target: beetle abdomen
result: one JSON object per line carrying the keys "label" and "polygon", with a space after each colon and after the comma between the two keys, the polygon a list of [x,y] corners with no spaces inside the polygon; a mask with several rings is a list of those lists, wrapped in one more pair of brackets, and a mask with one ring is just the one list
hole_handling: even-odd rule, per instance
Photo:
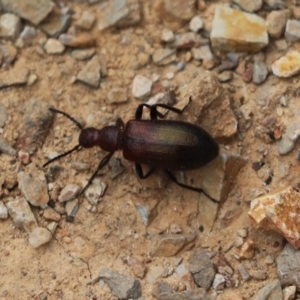
{"label": "beetle abdomen", "polygon": [[132,120],[127,123],[123,135],[123,154],[126,159],[142,164],[147,164],[155,168],[173,170],[182,170],[198,168],[208,163],[218,155],[219,146],[210,135],[203,129],[195,125],[188,123],[179,121],[157,120],[153,121],[149,120]]}

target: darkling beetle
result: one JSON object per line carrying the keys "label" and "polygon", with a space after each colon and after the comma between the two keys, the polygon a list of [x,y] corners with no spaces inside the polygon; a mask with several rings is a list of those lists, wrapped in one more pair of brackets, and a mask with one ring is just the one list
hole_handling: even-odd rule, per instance
{"label": "darkling beetle", "polygon": [[[61,114],[74,122],[81,131],[79,138],[79,144],[72,149],[48,161],[43,167],[77,150],[81,147],[88,148],[99,146],[105,151],[109,152],[102,160],[84,188],[81,192],[82,194],[97,175],[98,171],[108,163],[114,152],[121,149],[125,159],[135,162],[135,170],[140,179],[144,179],[151,175],[155,169],[162,169],[169,179],[181,187],[187,189],[202,193],[214,202],[218,202],[208,195],[203,189],[194,187],[178,182],[172,171],[195,169],[206,165],[218,155],[219,147],[215,140],[205,130],[198,126],[187,122],[167,120],[158,120],[158,118],[164,118],[165,115],[157,111],[157,107],[161,107],[179,114],[183,113],[186,107],[181,110],[168,105],[162,104],[151,105],[145,104],[140,104],[137,108],[135,115],[135,119],[129,121],[125,124],[119,117],[117,120],[115,126],[106,126],[99,130],[93,127],[83,128],[79,122],[64,112],[53,108],[49,108],[50,111]],[[150,109],[150,120],[142,120],[143,107]],[[149,171],[144,175],[141,164],[149,165]],[[192,101],[190,96],[189,103]]]}

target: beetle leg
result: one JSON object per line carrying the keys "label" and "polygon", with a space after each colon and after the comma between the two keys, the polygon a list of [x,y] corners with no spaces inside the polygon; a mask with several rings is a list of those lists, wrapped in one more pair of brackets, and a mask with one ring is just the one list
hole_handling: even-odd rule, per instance
{"label": "beetle leg", "polygon": [[[136,120],[140,120],[142,117],[143,112],[143,108],[146,107],[149,109],[150,109],[150,114],[151,120],[154,120],[158,118],[156,117],[163,118],[164,116],[164,115],[157,111],[155,108],[155,105],[152,106],[147,104],[140,104],[137,108],[136,112],[135,117]],[[153,108],[154,106],[154,109],[151,108]]]}
{"label": "beetle leg", "polygon": [[156,104],[152,106],[151,107],[150,113],[151,119],[155,119],[157,118],[152,118],[153,115],[155,117],[156,115],[160,117],[160,118],[164,118],[166,116],[158,112],[156,108],[159,107],[161,107],[177,113],[180,114],[182,114],[189,104],[190,104],[192,100],[191,96],[189,99],[189,103],[182,109],[180,109],[164,104]]}
{"label": "beetle leg", "polygon": [[47,167],[46,166],[54,161],[55,161],[65,156],[66,156],[71,153],[79,149],[80,145],[79,144],[72,149],[68,151],[53,158],[47,161],[43,166],[43,167]]}
{"label": "beetle leg", "polygon": [[142,117],[143,112],[143,108],[146,107],[150,109],[150,119],[153,120],[157,120],[157,118],[163,118],[166,116],[158,111],[157,112],[157,107],[161,107],[177,113],[180,114],[182,114],[189,104],[191,103],[192,99],[193,98],[189,97],[189,102],[183,109],[179,109],[165,104],[157,104],[150,106],[152,105],[146,104],[140,104],[138,107],[136,111],[135,118],[136,120],[140,120]]}
{"label": "beetle leg", "polygon": [[151,169],[147,172],[148,173],[144,175],[143,172],[141,165],[137,163],[135,163],[135,170],[137,174],[140,179],[145,179],[151,175],[153,173],[154,169],[155,168],[149,168]]}
{"label": "beetle leg", "polygon": [[81,194],[85,193],[84,192],[93,181],[97,174],[99,170],[105,166],[107,164],[114,153],[114,152],[115,151],[111,152],[102,159],[96,170],[93,174],[88,181],[88,182],[81,192],[79,193]]}
{"label": "beetle leg", "polygon": [[183,188],[184,188],[201,193],[202,193],[212,201],[216,203],[220,203],[218,201],[207,194],[204,190],[200,188],[196,188],[185,184],[183,184],[177,181],[176,177],[168,170],[164,170],[165,173],[171,181]]}
{"label": "beetle leg", "polygon": [[121,118],[117,118],[116,123],[116,127],[120,128],[124,128],[125,126],[123,120]]}

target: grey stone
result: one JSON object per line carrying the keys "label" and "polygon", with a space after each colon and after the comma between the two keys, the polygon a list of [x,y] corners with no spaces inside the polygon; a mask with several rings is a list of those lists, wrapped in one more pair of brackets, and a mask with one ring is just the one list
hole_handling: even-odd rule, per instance
{"label": "grey stone", "polygon": [[280,283],[278,279],[277,279],[268,283],[262,288],[258,291],[256,295],[251,298],[251,300],[264,300],[268,299],[277,300],[281,300],[283,299],[283,295]]}
{"label": "grey stone", "polygon": [[56,15],[52,15],[43,22],[40,27],[48,35],[52,37],[58,38],[59,35],[66,31],[69,26],[71,22],[71,16],[67,14],[66,15],[54,14]]}
{"label": "grey stone", "polygon": [[10,65],[14,62],[17,55],[17,49],[13,45],[7,44],[2,44],[4,45],[0,45],[0,51],[2,58],[2,62],[4,66]]}
{"label": "grey stone", "polygon": [[212,298],[205,293],[207,292],[203,289],[194,289],[196,290],[192,290],[174,293],[166,292],[162,293],[158,295],[157,300],[212,300]]}
{"label": "grey stone", "polygon": [[3,153],[11,156],[15,156],[17,155],[17,151],[11,146],[7,140],[2,137],[0,137],[0,153]]}
{"label": "grey stone", "polygon": [[75,198],[79,193],[81,189],[81,188],[79,185],[75,184],[67,184],[61,191],[58,197],[58,201],[60,202],[64,202],[69,201]]}
{"label": "grey stone", "polygon": [[53,113],[49,111],[49,107],[47,103],[40,101],[40,99],[32,98],[27,102],[23,121],[22,126],[20,130],[21,134],[19,136],[15,146],[19,150],[23,150],[31,154],[35,152],[39,148],[40,148],[44,141],[45,136],[46,137],[53,118]]}
{"label": "grey stone", "polygon": [[156,217],[158,213],[157,211],[157,207],[159,203],[159,200],[157,199],[153,199],[146,201],[141,200],[143,199],[134,198],[132,199],[135,205],[136,209],[140,216],[145,226],[149,225]]}
{"label": "grey stone", "polygon": [[261,0],[234,0],[235,3],[239,5],[242,9],[248,12],[254,12],[258,10],[262,7],[263,1]]}
{"label": "grey stone", "polygon": [[285,0],[264,0],[264,2],[274,9],[283,9],[287,7],[287,1]]}
{"label": "grey stone", "polygon": [[300,123],[294,123],[289,127],[287,128],[286,132],[282,135],[281,139],[277,142],[277,146],[279,154],[284,155],[288,154],[290,152],[294,149],[296,143],[299,138],[300,134],[299,129],[300,131]]}
{"label": "grey stone", "polygon": [[165,235],[160,235],[158,238],[157,244],[153,249],[150,254],[152,255],[150,256],[161,256],[168,257],[175,256],[181,249],[191,242],[196,238],[195,234],[186,235],[182,234],[167,234]]}
{"label": "grey stone", "polygon": [[268,32],[271,37],[275,38],[279,38],[282,34],[284,30],[288,19],[290,15],[290,10],[286,9],[286,10],[273,11],[269,13],[266,20],[267,24]]}
{"label": "grey stone", "polygon": [[285,32],[285,37],[287,41],[294,42],[299,40],[300,38],[300,21],[298,20],[293,20],[289,19],[287,22]]}
{"label": "grey stone", "polygon": [[252,82],[256,84],[259,84],[265,81],[267,77],[268,73],[268,69],[266,65],[263,61],[257,60],[255,60],[254,64],[253,73]]}
{"label": "grey stone", "polygon": [[137,24],[141,19],[141,15],[140,6],[138,0],[114,0],[109,2],[109,3],[105,8],[103,14],[103,18],[99,22],[98,26],[99,30],[103,30],[110,27],[121,27],[133,25]]}
{"label": "grey stone", "polygon": [[7,111],[5,107],[0,103],[0,128],[4,127],[5,125],[6,120],[7,122]]}
{"label": "grey stone", "polygon": [[66,205],[65,206],[66,214],[67,212],[67,217],[69,221],[73,220],[79,208],[78,199],[72,199],[74,200],[67,201]]}
{"label": "grey stone", "polygon": [[23,228],[24,229],[29,233],[38,227],[37,222],[32,212],[28,203],[25,199],[25,198],[22,197],[15,200],[7,202],[6,205],[9,214],[13,220],[14,224],[19,228]]}
{"label": "grey stone", "polygon": [[87,33],[81,34],[76,35],[67,33],[64,33],[60,35],[58,39],[61,42],[66,46],[73,48],[89,48],[95,46],[96,42],[96,41],[95,37],[90,34]]}
{"label": "grey stone", "polygon": [[81,16],[76,23],[76,26],[82,29],[86,30],[90,30],[95,22],[96,18],[95,14],[92,13],[88,11],[83,11],[82,15]]}
{"label": "grey stone", "polygon": [[194,280],[198,287],[202,287],[207,290],[210,288],[216,273],[214,266],[211,260],[210,259],[210,255],[208,251],[204,249],[200,248],[194,252],[189,260],[189,270],[192,274]]}
{"label": "grey stone", "polygon": [[50,199],[49,200],[48,190],[47,186],[46,181],[42,181],[36,178],[34,178],[29,174],[22,171],[17,174],[19,187],[27,201],[31,203],[32,205],[41,207],[42,208],[46,207]]}
{"label": "grey stone", "polygon": [[136,279],[120,274],[114,271],[109,269],[104,268],[100,270],[100,272],[99,277],[107,284],[114,294],[114,295],[120,299],[138,299],[142,294],[140,281]]}
{"label": "grey stone", "polygon": [[0,219],[7,219],[8,217],[8,211],[5,205],[1,200],[0,203]]}
{"label": "grey stone", "polygon": [[47,17],[47,16],[52,10],[54,6],[53,2],[49,0],[38,1],[34,0],[1,0],[1,5],[3,10],[11,12],[27,20],[36,25],[37,25],[43,20]]}
{"label": "grey stone", "polygon": [[170,45],[170,47],[177,49],[190,49],[194,47],[197,47],[210,44],[209,43],[209,40],[201,37],[200,35],[194,32],[189,32],[181,34],[176,34],[175,36],[175,40]]}
{"label": "grey stone", "polygon": [[89,86],[96,88],[98,88],[100,84],[101,74],[101,66],[97,55],[95,55],[91,60],[87,62],[87,63],[83,68],[78,74],[77,76],[77,80],[88,85]]}
{"label": "grey stone", "polygon": [[21,33],[20,32],[20,36],[23,40],[27,41],[31,41],[35,38],[37,33],[35,28],[30,26],[25,26]]}
{"label": "grey stone", "polygon": [[124,172],[126,168],[123,165],[120,159],[118,158],[112,157],[109,162],[110,172],[111,178],[114,179],[119,175]]}
{"label": "grey stone", "polygon": [[278,153],[282,155],[286,155],[292,151],[295,147],[295,143],[289,139],[286,133],[284,133],[281,138],[277,143]]}
{"label": "grey stone", "polygon": [[21,21],[19,17],[13,14],[8,13],[6,14],[2,14],[0,18],[0,37],[8,39],[15,40],[19,35],[21,27]]}
{"label": "grey stone", "polygon": [[95,53],[95,49],[93,48],[91,49],[74,49],[71,53],[72,57],[73,57],[77,60],[81,61],[82,60],[86,60],[91,58]]}
{"label": "grey stone", "polygon": [[157,290],[157,295],[155,295],[156,297],[161,294],[164,293],[171,293],[169,294],[173,293],[173,289],[172,289],[171,285],[170,285],[166,282],[164,281],[162,281],[158,283]]}
{"label": "grey stone", "polygon": [[176,53],[175,49],[161,48],[156,50],[155,51],[152,56],[153,62],[158,65],[164,65],[168,64],[172,62],[176,59],[176,55],[173,55]]}
{"label": "grey stone", "polygon": [[292,245],[288,244],[287,243],[281,253],[277,256],[276,260],[277,268],[277,273],[278,273],[281,285],[284,286],[295,285],[297,288],[297,290],[300,290],[300,250],[296,250]]}
{"label": "grey stone", "polygon": [[244,281],[246,281],[250,280],[251,277],[248,271],[244,265],[243,264],[239,264],[237,267],[237,269],[240,275]]}

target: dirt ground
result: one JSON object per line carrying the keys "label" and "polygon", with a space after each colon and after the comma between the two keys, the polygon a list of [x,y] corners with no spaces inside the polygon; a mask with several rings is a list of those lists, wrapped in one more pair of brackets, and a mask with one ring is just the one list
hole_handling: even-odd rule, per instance
{"label": "dirt ground", "polygon": [[[16,228],[11,218],[1,220],[0,233],[0,299],[116,299],[104,283],[88,284],[98,276],[100,268],[106,267],[131,276],[132,271],[126,262],[126,258],[133,257],[143,262],[147,271],[146,275],[141,281],[144,299],[154,299],[152,294],[153,286],[152,277],[161,270],[160,266],[167,268],[173,264],[176,257],[185,260],[189,258],[191,252],[199,246],[222,252],[234,268],[240,263],[234,257],[240,250],[233,245],[238,229],[248,229],[248,239],[255,241],[255,256],[242,262],[250,270],[258,269],[268,274],[265,279],[244,281],[236,274],[238,286],[211,293],[218,299],[249,299],[272,278],[277,278],[276,266],[272,259],[279,254],[285,243],[283,237],[270,232],[262,232],[256,229],[247,215],[252,190],[260,189],[264,192],[271,191],[296,183],[298,147],[286,156],[279,156],[276,144],[256,137],[255,130],[270,115],[277,116],[280,96],[297,90],[299,83],[298,77],[291,80],[281,80],[270,75],[267,81],[259,86],[245,82],[235,73],[233,80],[223,84],[225,89],[236,88],[231,100],[251,103],[251,113],[249,121],[242,121],[238,136],[226,145],[231,150],[238,150],[247,161],[234,182],[230,194],[218,213],[218,217],[211,232],[201,233],[198,228],[201,222],[196,215],[199,195],[191,191],[187,191],[167,181],[159,174],[150,179],[157,186],[157,181],[163,181],[164,187],[144,189],[134,172],[133,164],[123,159],[120,151],[116,155],[127,169],[112,181],[108,168],[101,172],[100,179],[108,185],[96,212],[91,212],[90,204],[83,197],[73,224],[62,219],[50,243],[35,249],[28,243],[28,235],[24,230]],[[105,55],[109,73],[101,82],[101,88],[95,89],[71,81],[85,64],[72,58],[69,48],[63,55],[53,56],[37,52],[37,44],[20,49],[14,68],[26,68],[38,76],[37,82],[31,86],[13,87],[0,90],[0,100],[9,114],[3,133],[12,146],[21,134],[24,111],[30,98],[36,98],[56,108],[66,112],[86,125],[98,128],[114,123],[117,117],[121,117],[125,122],[133,118],[137,104],[142,103],[131,94],[132,80],[137,73],[150,76],[157,73],[163,77],[169,70],[169,66],[162,67],[151,64],[138,70],[133,70],[132,66],[139,52],[144,50],[146,44],[155,47],[160,45],[160,32],[164,28],[152,15],[150,1],[141,1],[144,18],[140,25],[119,30],[99,31],[95,25],[90,33],[97,39],[96,51]],[[50,153],[54,151],[61,153],[77,144],[79,129],[63,116],[56,116],[48,134],[38,151],[31,156],[31,164],[41,170]],[[61,169],[54,182],[62,187],[69,183],[84,184],[106,152],[95,148],[73,154],[59,161]],[[191,249],[186,249],[173,257],[154,257],[150,255],[153,235],[166,231],[171,224],[177,224],[186,233],[197,231],[198,235]],[[158,214],[150,225],[145,226],[134,205],[134,197],[140,197],[150,201],[159,199]],[[16,158],[0,154],[0,167],[2,179],[17,170],[29,168],[21,165]],[[202,67],[192,62],[171,80],[171,86],[177,89],[191,73],[205,71]],[[114,87],[126,88],[129,100],[123,104],[108,104],[107,93]],[[271,183],[265,187],[265,176],[258,177],[251,164],[260,160],[264,156],[265,170],[272,170],[274,175]],[[290,113],[299,111],[299,96],[291,97],[288,107],[280,118],[281,124],[289,125]],[[91,170],[80,172],[72,168],[72,160],[91,164]],[[20,190],[16,186],[1,196],[4,202],[20,195]],[[92,9],[86,3],[67,3],[78,14],[83,10]],[[31,207],[41,227],[46,224],[40,208]],[[204,20],[212,21],[213,5],[204,14]],[[271,45],[266,51],[270,59],[278,54]],[[258,104],[261,98],[269,102],[265,107]],[[172,285],[179,289],[180,283],[173,280]],[[120,44],[125,37],[129,42]],[[181,51],[178,56],[184,57],[185,53]],[[264,155],[259,152],[262,146],[264,150]],[[289,173],[292,166],[294,173]]]}

